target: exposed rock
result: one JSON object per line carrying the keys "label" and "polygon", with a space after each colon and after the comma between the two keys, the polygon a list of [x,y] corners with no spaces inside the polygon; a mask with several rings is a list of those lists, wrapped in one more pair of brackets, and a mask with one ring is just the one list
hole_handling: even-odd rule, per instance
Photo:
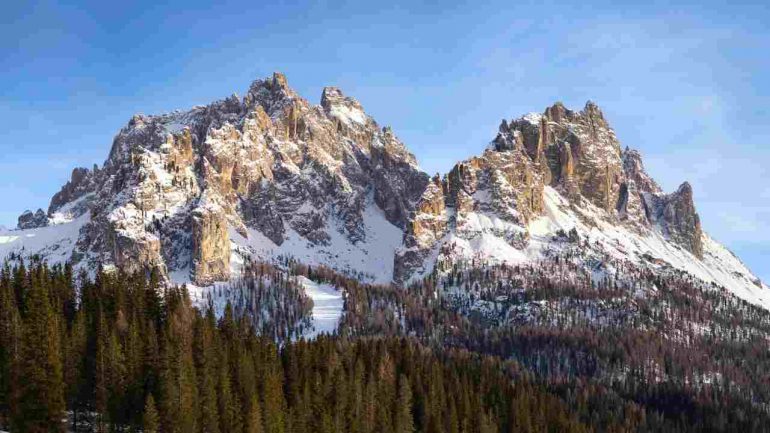
{"label": "exposed rock", "polygon": [[673,241],[683,246],[693,253],[697,258],[703,258],[702,231],[699,216],[696,212],[693,199],[693,194],[691,186],[687,181],[680,186],[676,192],[664,197],[664,204],[660,209],[657,220],[660,222],[664,229]]}
{"label": "exposed rock", "polygon": [[647,192],[655,194],[661,194],[662,190],[656,182],[646,172],[643,163],[641,155],[638,151],[626,147],[622,155],[624,173],[628,179],[633,180],[640,192]]}
{"label": "exposed rock", "polygon": [[[543,194],[544,182],[542,174],[521,145],[511,145],[507,139],[497,135],[495,150],[488,150],[480,157],[472,158],[456,165],[441,183],[436,176],[419,201],[405,237],[404,246],[397,254],[395,261],[394,280],[400,283],[407,281],[414,275],[425,271],[424,260],[437,250],[439,257],[452,249],[443,242],[444,235],[450,231],[459,238],[469,241],[488,234],[501,237],[510,244],[518,248],[526,246],[527,230],[514,227],[525,227],[535,217],[543,212]],[[481,222],[491,216],[504,222],[496,226],[489,226]]]}
{"label": "exposed rock", "polygon": [[501,130],[494,142],[497,150],[502,151],[512,149],[518,136],[527,153],[536,166],[546,184],[560,187],[568,196],[576,197],[578,193],[609,212],[616,208],[624,178],[620,147],[614,132],[609,126],[597,105],[589,101],[581,112],[576,112],[568,109],[558,102],[545,110],[544,114],[530,114],[506,124],[501,125]]}
{"label": "exposed rock", "polygon": [[[227,227],[232,227],[245,239],[255,232],[279,247],[289,238],[300,239],[308,246],[326,246],[340,234],[351,246],[368,240],[363,217],[369,205],[379,207],[387,222],[403,230],[430,178],[418,168],[415,158],[388,128],[381,128],[363,110],[360,104],[334,87],[325,88],[319,105],[313,106],[290,89],[285,76],[276,72],[272,77],[254,81],[242,100],[235,95],[202,107],[155,116],[136,114],[116,136],[103,169],[76,169],[69,183],[52,199],[51,210],[67,209],[61,220],[68,221],[87,212],[89,218],[81,232],[73,259],[85,260],[84,266],[111,265],[133,270],[159,268],[181,276],[186,269],[199,285],[228,278],[230,270],[230,245]],[[25,224],[34,224],[31,216],[24,216]],[[69,209],[77,204],[76,215]]]}
{"label": "exposed rock", "polygon": [[133,236],[125,231],[121,230],[114,230],[112,239],[114,264],[121,269],[128,273],[139,272],[144,272],[148,273],[153,270],[157,270],[162,278],[166,276],[166,267],[161,255],[161,244],[159,238],[149,236],[139,237]]}
{"label": "exposed rock", "polygon": [[25,211],[18,219],[18,223],[17,227],[20,229],[32,229],[37,228],[44,227],[48,225],[48,218],[46,213],[42,209],[38,209],[35,213],[29,210]]}
{"label": "exposed rock", "polygon": [[[638,151],[623,150],[600,109],[589,101],[581,111],[571,111],[559,102],[540,112],[502,123],[485,153],[456,164],[448,174],[431,178],[419,169],[415,158],[388,127],[381,128],[356,100],[334,87],[325,87],[317,106],[296,95],[280,72],[271,77],[254,81],[242,99],[234,95],[208,105],[156,116],[136,115],[118,132],[103,168],[74,170],[70,181],[52,199],[49,213],[25,213],[18,222],[22,229],[77,220],[79,234],[69,259],[92,270],[99,265],[114,265],[130,271],[159,270],[162,276],[190,275],[195,284],[204,285],[228,279],[239,255],[325,251],[321,254],[310,254],[304,257],[360,276],[360,257],[372,253],[371,262],[387,265],[385,280],[391,276],[399,284],[460,259],[486,259],[492,256],[527,260],[556,248],[586,249],[574,254],[597,254],[598,243],[586,248],[595,228],[615,226],[636,236],[660,235],[699,257],[704,257],[704,239],[688,183],[667,196],[645,171]],[[355,249],[370,242],[378,244],[364,251]],[[567,211],[573,220],[554,217]],[[580,235],[574,221],[581,220]]]}
{"label": "exposed rock", "polygon": [[192,221],[193,281],[200,285],[209,285],[216,281],[227,281],[230,276],[230,241],[228,233],[228,226],[225,214],[215,207],[199,207],[193,213]]}
{"label": "exposed rock", "polygon": [[408,224],[404,238],[404,246],[394,258],[394,281],[405,282],[414,272],[425,271],[426,259],[432,248],[447,233],[449,216],[446,210],[445,198],[446,198],[445,184],[437,174],[426,187]]}
{"label": "exposed rock", "polygon": [[408,230],[409,234],[414,241],[414,244],[423,247],[430,247],[445,234],[447,227],[447,217],[446,213],[444,189],[443,184],[440,178],[435,176],[424,192],[415,211],[416,216],[410,223]]}
{"label": "exposed rock", "polygon": [[648,225],[648,221],[641,194],[638,190],[634,180],[628,179],[621,187],[620,195],[618,205],[618,214],[621,220],[629,222],[640,227]]}
{"label": "exposed rock", "polygon": [[99,169],[95,165],[92,170],[85,168],[75,168],[71,175],[71,180],[66,183],[59,192],[54,195],[49,206],[48,214],[52,214],[58,210],[64,205],[73,202],[87,194],[94,192],[96,185],[96,179],[99,174]]}

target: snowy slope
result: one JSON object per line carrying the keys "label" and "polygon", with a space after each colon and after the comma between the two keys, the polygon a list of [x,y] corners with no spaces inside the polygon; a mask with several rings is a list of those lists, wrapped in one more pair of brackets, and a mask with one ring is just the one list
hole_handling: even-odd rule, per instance
{"label": "snowy slope", "polygon": [[304,277],[300,276],[299,281],[305,288],[305,293],[313,300],[312,317],[312,329],[306,332],[303,336],[306,338],[311,339],[322,333],[331,334],[335,333],[342,315],[344,303],[342,293],[333,286],[328,284],[317,283]]}
{"label": "snowy slope", "polygon": [[[248,237],[243,236],[231,227],[230,238],[236,251],[241,256],[250,255],[264,259],[280,257],[291,257],[310,265],[322,264],[368,281],[387,284],[392,281],[394,252],[401,244],[402,233],[400,229],[389,222],[382,211],[376,204],[369,200],[363,214],[365,240],[353,243],[341,232],[342,228],[335,222],[331,220],[325,231],[331,237],[327,244],[312,244],[292,230],[288,230],[286,238],[281,245],[277,245],[258,231],[253,229],[248,229]],[[232,266],[238,266],[236,261]]]}
{"label": "snowy slope", "polygon": [[[712,282],[722,286],[744,300],[770,308],[770,290],[759,286],[753,281],[758,281],[740,260],[704,233],[704,259],[700,260],[687,250],[666,240],[661,234],[655,231],[641,234],[631,230],[623,225],[613,224],[601,217],[601,211],[588,203],[583,209],[571,209],[566,200],[557,191],[547,187],[546,194],[547,215],[532,223],[530,228],[539,241],[532,243],[537,247],[539,242],[542,248],[546,245],[543,238],[561,228],[566,232],[575,227],[580,234],[586,234],[591,242],[599,242],[602,250],[619,259],[626,259],[641,265],[649,261],[645,256],[664,261],[674,267],[687,272],[706,282]],[[583,221],[590,221],[596,224],[589,227]]]}
{"label": "snowy slope", "polygon": [[18,255],[25,257],[36,255],[52,264],[59,264],[70,260],[78,239],[80,230],[90,219],[87,213],[77,218],[68,222],[35,229],[21,230],[0,230],[0,260],[13,255]]}
{"label": "snowy slope", "polygon": [[[118,134],[103,168],[75,169],[72,178],[53,199],[43,228],[23,230],[0,229],[0,260],[12,254],[41,257],[55,264],[78,257],[80,266],[94,271],[98,266],[119,267],[129,272],[156,268],[173,283],[189,285],[193,296],[203,299],[215,290],[219,299],[230,278],[237,277],[248,258],[267,261],[291,258],[310,265],[324,265],[368,283],[414,282],[443,262],[471,259],[529,264],[571,247],[582,262],[609,258],[648,268],[681,269],[706,282],[720,284],[744,300],[770,308],[770,291],[732,253],[702,232],[689,185],[666,195],[644,170],[640,153],[623,148],[598,107],[590,101],[580,113],[558,104],[500,125],[498,135],[482,155],[457,164],[446,176],[431,180],[418,166],[414,157],[388,127],[381,128],[358,103],[335,88],[324,88],[320,105],[313,105],[293,91],[281,73],[254,82],[244,98],[232,97],[204,106],[157,116],[135,115]],[[586,243],[565,242],[566,233],[573,231]]]}
{"label": "snowy slope", "polygon": [[[638,266],[658,268],[668,266],[685,271],[704,281],[722,286],[740,298],[757,305],[770,309],[770,289],[759,281],[743,263],[723,246],[704,234],[704,256],[702,260],[680,246],[669,241],[657,231],[637,231],[609,219],[604,211],[587,202],[578,207],[572,204],[553,188],[545,187],[545,213],[526,225],[530,238],[525,248],[515,248],[505,238],[506,233],[523,232],[525,228],[482,213],[470,213],[455,231],[449,233],[440,243],[441,251],[437,248],[428,261],[480,259],[492,263],[523,264],[543,259],[549,253],[565,247],[563,243],[555,240],[574,228],[581,238],[587,240],[589,245],[584,252],[585,258],[597,251],[619,260],[627,260]],[[414,280],[426,274],[415,275]]]}

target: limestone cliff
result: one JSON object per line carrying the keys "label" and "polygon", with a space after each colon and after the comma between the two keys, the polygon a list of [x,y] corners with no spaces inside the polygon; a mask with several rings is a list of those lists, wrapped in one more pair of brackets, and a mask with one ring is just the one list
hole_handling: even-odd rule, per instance
{"label": "limestone cliff", "polygon": [[70,181],[52,198],[48,211],[27,212],[19,218],[19,227],[30,235],[3,234],[0,252],[70,261],[84,270],[113,266],[130,271],[156,271],[167,280],[205,285],[232,278],[231,272],[251,256],[280,262],[290,258],[311,264],[324,264],[363,280],[402,284],[464,260],[522,262],[548,259],[556,251],[572,248],[573,266],[594,266],[603,255],[622,256],[637,267],[664,262],[691,270],[710,269],[699,274],[705,281],[720,274],[720,283],[755,286],[756,278],[703,233],[689,183],[667,195],[645,170],[640,152],[622,147],[602,111],[592,101],[576,112],[557,102],[541,112],[501,122],[494,138],[483,153],[456,164],[447,174],[429,177],[389,127],[381,127],[365,112],[361,104],[335,87],[324,88],[317,106],[298,96],[281,73],[252,82],[243,98],[235,95],[207,105],[161,115],[134,115],[115,137],[108,158],[101,167],[74,169]]}

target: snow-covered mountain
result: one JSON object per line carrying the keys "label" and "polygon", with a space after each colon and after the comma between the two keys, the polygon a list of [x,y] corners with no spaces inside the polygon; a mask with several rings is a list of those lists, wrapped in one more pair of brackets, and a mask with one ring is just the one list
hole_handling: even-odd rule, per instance
{"label": "snow-covered mountain", "polygon": [[599,108],[589,101],[581,112],[571,111],[559,103],[547,108],[543,114],[533,113],[509,122],[503,120],[498,134],[481,156],[459,163],[443,179],[435,178],[426,189],[408,226],[404,246],[397,252],[395,280],[404,283],[428,275],[438,262],[447,265],[461,261],[475,260],[487,263],[521,263],[538,261],[580,244],[578,261],[587,269],[600,268],[599,264],[619,259],[634,267],[660,269],[676,268],[685,271],[703,281],[725,287],[739,297],[770,308],[770,290],[733,254],[702,231],[693,200],[692,188],[686,181],[674,192],[666,195],[645,170],[639,152],[628,148],[623,149]]}
{"label": "snow-covered mountain", "polygon": [[74,169],[71,180],[52,198],[48,211],[24,212],[16,230],[0,230],[0,258],[39,256],[51,262],[71,261],[81,268],[117,267],[130,271],[157,269],[171,282],[190,282],[202,286],[225,280],[248,258],[270,259],[290,256],[309,264],[324,264],[361,280],[405,285],[462,260],[483,263],[530,263],[569,249],[575,262],[601,276],[623,272],[601,263],[623,261],[628,268],[684,270],[704,282],[723,287],[745,300],[770,308],[770,290],[731,253],[702,231],[689,183],[666,195],[645,171],[639,152],[622,147],[598,106],[590,102],[580,111],[572,111],[557,103],[540,113],[501,123],[498,135],[480,155],[457,164],[447,175],[432,179],[419,168],[414,157],[388,127],[381,128],[354,99],[344,96],[339,89],[326,87],[317,106],[297,95],[279,73],[253,83],[243,98],[236,96],[185,111],[153,116],[135,115],[116,137],[104,166]]}

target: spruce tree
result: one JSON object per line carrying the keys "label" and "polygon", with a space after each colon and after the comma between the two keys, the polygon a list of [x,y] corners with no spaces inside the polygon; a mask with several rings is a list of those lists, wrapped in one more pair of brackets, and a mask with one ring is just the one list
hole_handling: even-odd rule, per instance
{"label": "spruce tree", "polygon": [[217,368],[211,334],[213,330],[209,328],[207,323],[198,315],[195,320],[193,353],[198,381],[198,398],[199,408],[198,412],[200,431],[204,433],[216,433],[220,431],[219,424],[219,415],[216,391],[216,378]]}
{"label": "spruce tree", "polygon": [[11,403],[12,375],[12,369],[13,361],[17,356],[18,345],[21,337],[21,320],[11,282],[11,271],[6,263],[0,274],[0,426],[6,426]]}
{"label": "spruce tree", "polygon": [[396,407],[395,428],[395,433],[413,433],[415,430],[412,412],[412,393],[410,384],[406,376],[402,375],[399,378],[399,389]]}
{"label": "spruce tree", "polygon": [[284,433],[285,429],[285,402],[283,394],[283,385],[280,373],[275,370],[279,367],[275,366],[267,371],[265,379],[263,396],[264,418],[265,433]]}
{"label": "spruce tree", "polygon": [[63,420],[65,407],[59,330],[51,307],[47,290],[41,283],[35,283],[29,288],[25,298],[25,310],[19,355],[15,360],[13,368],[13,378],[16,388],[12,400],[12,416],[11,423],[13,431],[34,433],[63,431]]}
{"label": "spruce tree", "polygon": [[248,413],[245,420],[244,429],[244,433],[264,433],[261,406],[257,395],[252,395],[248,409]]}
{"label": "spruce tree", "polygon": [[148,394],[145,405],[142,419],[143,433],[158,433],[160,430],[160,418],[157,409],[156,405],[155,400],[152,394]]}

